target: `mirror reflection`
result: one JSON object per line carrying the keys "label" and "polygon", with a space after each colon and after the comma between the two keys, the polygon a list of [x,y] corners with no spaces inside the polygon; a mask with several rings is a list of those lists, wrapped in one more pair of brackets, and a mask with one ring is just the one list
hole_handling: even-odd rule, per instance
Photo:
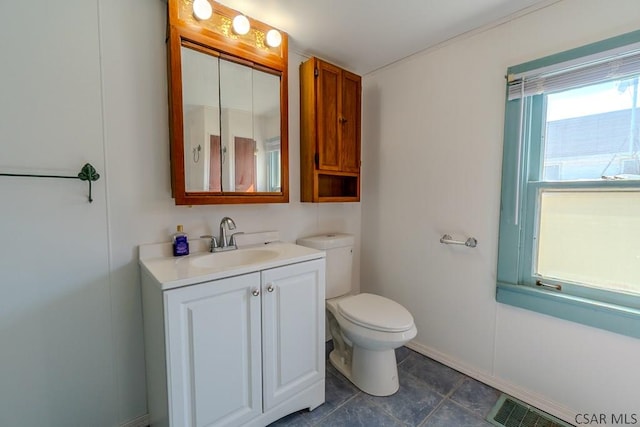
{"label": "mirror reflection", "polygon": [[241,63],[182,45],[181,50],[185,192],[281,192],[281,158],[280,75],[257,67],[249,63]]}

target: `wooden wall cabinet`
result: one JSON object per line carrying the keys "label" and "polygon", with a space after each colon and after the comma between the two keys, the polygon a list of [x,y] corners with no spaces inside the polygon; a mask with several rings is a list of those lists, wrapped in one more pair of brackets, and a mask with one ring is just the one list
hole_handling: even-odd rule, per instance
{"label": "wooden wall cabinet", "polygon": [[281,31],[282,43],[276,48],[265,44],[266,33],[275,28],[249,17],[251,31],[244,35],[235,34],[231,29],[232,20],[239,12],[213,1],[213,16],[205,20],[196,19],[193,12],[193,0],[168,0],[168,73],[172,195],[177,205],[231,204],[258,203],[289,203],[288,146],[288,35]]}
{"label": "wooden wall cabinet", "polygon": [[354,202],[360,200],[361,126],[361,77],[314,57],[300,64],[301,124],[301,201],[306,202]]}

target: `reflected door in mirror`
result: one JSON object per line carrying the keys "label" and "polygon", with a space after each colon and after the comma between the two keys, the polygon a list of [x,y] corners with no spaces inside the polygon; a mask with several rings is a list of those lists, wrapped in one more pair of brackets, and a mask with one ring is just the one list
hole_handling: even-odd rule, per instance
{"label": "reflected door in mirror", "polygon": [[249,138],[236,137],[234,146],[235,148],[235,191],[252,192],[256,191],[256,164],[255,155],[256,145],[255,141]]}

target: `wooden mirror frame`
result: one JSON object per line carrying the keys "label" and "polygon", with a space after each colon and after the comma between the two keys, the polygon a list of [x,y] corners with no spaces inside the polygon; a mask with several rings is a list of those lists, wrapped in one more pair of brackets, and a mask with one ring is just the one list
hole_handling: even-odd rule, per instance
{"label": "wooden mirror frame", "polygon": [[[273,28],[261,22],[248,17],[252,29],[245,35],[236,35],[233,31],[231,25],[233,18],[241,13],[210,0],[214,12],[211,18],[202,21],[195,18],[192,11],[193,0],[168,0],[168,67],[170,146],[172,195],[177,205],[235,204],[256,203],[289,203],[288,104],[288,35],[278,29],[283,39],[279,47],[273,48],[266,45],[266,33]],[[182,81],[181,58],[181,49],[182,45],[208,52],[213,51],[236,58],[239,62],[248,61],[258,68],[262,67],[280,74],[280,129],[281,159],[281,192],[204,192],[187,192],[185,181]]]}

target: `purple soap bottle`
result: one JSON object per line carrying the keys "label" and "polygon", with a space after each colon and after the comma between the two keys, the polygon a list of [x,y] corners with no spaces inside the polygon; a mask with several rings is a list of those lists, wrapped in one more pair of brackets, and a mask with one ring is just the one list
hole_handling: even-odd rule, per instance
{"label": "purple soap bottle", "polygon": [[177,225],[177,232],[172,236],[173,250],[173,256],[184,256],[189,254],[189,246],[188,241],[187,234],[183,232],[183,225]]}

